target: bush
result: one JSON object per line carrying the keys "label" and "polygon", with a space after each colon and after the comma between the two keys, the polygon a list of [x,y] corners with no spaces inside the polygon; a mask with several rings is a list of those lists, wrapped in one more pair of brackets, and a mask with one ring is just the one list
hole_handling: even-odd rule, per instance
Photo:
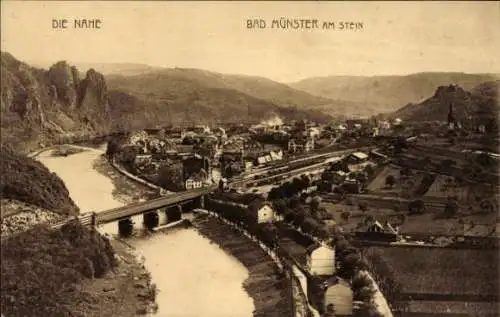
{"label": "bush", "polygon": [[351,215],[352,214],[348,211],[343,211],[341,214],[341,216],[344,221],[348,221],[350,219]]}
{"label": "bush", "polygon": [[395,177],[392,175],[388,175],[385,180],[386,185],[387,185],[391,187],[395,185],[396,181]]}
{"label": "bush", "polygon": [[81,292],[74,286],[86,278],[97,277],[101,276],[116,265],[114,253],[108,240],[101,237],[97,231],[88,229],[75,222],[66,225],[59,230],[52,231],[45,227],[40,226],[2,242],[1,289],[1,297],[2,311],[8,316],[74,316],[70,303],[93,299]]}
{"label": "bush", "polygon": [[301,226],[302,230],[306,233],[311,234],[319,228],[319,226],[318,222],[314,219],[310,217],[306,217],[302,223]]}
{"label": "bush", "polygon": [[373,282],[371,280],[367,275],[363,274],[356,274],[353,279],[352,282],[352,288],[354,292],[358,291],[364,287],[369,287],[373,286]]}
{"label": "bush", "polygon": [[9,148],[2,145],[0,148],[0,175],[2,175],[1,190],[1,195],[3,199],[12,199],[17,200],[44,208],[63,215],[76,215],[78,212],[78,208],[69,196],[68,190],[60,178],[39,162],[30,158],[16,153]]}

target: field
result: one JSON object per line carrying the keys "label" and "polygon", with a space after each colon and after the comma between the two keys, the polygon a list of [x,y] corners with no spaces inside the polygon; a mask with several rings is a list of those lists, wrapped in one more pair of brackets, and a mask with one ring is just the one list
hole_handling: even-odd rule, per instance
{"label": "field", "polygon": [[396,179],[396,184],[399,184],[400,169],[396,167],[388,166],[381,170],[377,176],[370,182],[366,189],[371,192],[378,192],[390,194],[395,194],[395,195],[399,193],[398,186],[396,185],[392,188],[389,188],[386,184],[386,177],[389,175],[393,175]]}
{"label": "field", "polygon": [[450,196],[457,196],[461,200],[466,199],[468,192],[467,187],[460,187],[456,182],[453,177],[444,175],[439,175],[437,177],[424,196],[429,197],[442,197],[446,198]]}
{"label": "field", "polygon": [[[451,218],[442,218],[436,217],[436,213],[443,210],[437,210],[420,215],[408,215],[405,204],[401,206],[401,210],[397,212],[392,209],[386,208],[376,208],[367,203],[366,204],[368,208],[366,212],[362,212],[357,204],[360,201],[356,201],[353,205],[342,204],[322,203],[322,205],[327,211],[332,220],[341,226],[345,232],[353,232],[360,229],[368,216],[372,216],[382,224],[388,221],[394,226],[398,226],[400,231],[404,235],[418,234],[431,235],[462,235],[464,231],[464,223],[470,224],[472,221],[474,224],[474,235],[487,235],[494,229],[496,221],[496,214],[467,214],[461,215]],[[347,211],[351,214],[348,220],[342,219],[342,212]]]}
{"label": "field", "polygon": [[489,201],[498,208],[499,194],[496,188],[493,186],[485,184],[471,184],[464,186],[458,186],[453,177],[439,175],[424,196],[430,198],[437,197],[442,198],[453,197],[457,197],[460,203],[462,212],[481,212],[485,208],[482,208],[480,203],[485,200]]}
{"label": "field", "polygon": [[[408,198],[412,198],[416,190],[422,181],[424,173],[417,171],[411,171],[411,176],[401,176],[401,168],[391,165],[385,167],[369,184],[366,189],[371,194],[375,194],[395,196],[399,196]],[[391,187],[386,185],[386,178],[390,175],[394,176],[395,180],[395,185]]]}
{"label": "field", "polygon": [[499,278],[498,250],[457,249],[447,248],[407,247],[382,247],[378,246],[364,248],[363,253],[365,253],[369,261],[373,261],[376,270],[378,262],[382,261],[394,271],[392,278],[402,287],[402,293],[419,294],[459,295],[474,296],[499,296],[499,290],[498,282]]}
{"label": "field", "polygon": [[[410,312],[424,314],[419,316],[425,316],[432,317],[438,314],[444,314],[438,316],[450,316],[450,314],[464,314],[464,316],[497,316],[500,309],[500,304],[495,302],[478,302],[456,301],[401,301],[396,304],[397,307],[406,306]],[[411,314],[404,314],[398,315],[397,312],[395,316],[399,316],[403,317],[408,316],[416,316]]]}

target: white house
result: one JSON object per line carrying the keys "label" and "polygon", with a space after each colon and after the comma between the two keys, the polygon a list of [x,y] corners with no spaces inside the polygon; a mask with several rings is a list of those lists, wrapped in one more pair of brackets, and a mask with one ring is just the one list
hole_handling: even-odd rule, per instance
{"label": "white house", "polygon": [[196,176],[198,175],[194,175],[185,180],[185,186],[186,190],[194,189],[196,188],[200,188],[203,186],[203,182],[201,178],[202,177]]}
{"label": "white house", "polygon": [[257,198],[248,205],[248,209],[251,214],[255,216],[255,221],[260,224],[261,223],[266,223],[273,222],[276,218],[276,214],[272,207],[271,206],[267,201],[263,199]]}
{"label": "white house", "polygon": [[307,265],[311,274],[316,275],[331,275],[335,274],[336,270],[335,263],[335,249],[326,245],[321,244],[321,245],[315,244],[307,248]]}
{"label": "white house", "polygon": [[291,139],[289,140],[288,145],[288,151],[293,152],[308,152],[314,149],[314,138],[296,139]]}
{"label": "white house", "polygon": [[135,144],[140,141],[146,143],[148,136],[146,132],[144,131],[137,131],[130,136],[129,141],[130,144]]}
{"label": "white house", "polygon": [[324,296],[325,300],[324,302],[326,308],[329,305],[333,305],[334,311],[335,316],[351,316],[353,312],[353,292],[349,283],[337,277],[333,277],[324,282],[325,291]]}
{"label": "white house", "polygon": [[141,165],[150,164],[152,161],[152,156],[148,154],[137,154],[135,158],[135,164],[137,165]]}
{"label": "white house", "polygon": [[261,165],[266,163],[266,159],[265,156],[261,156],[257,158],[258,164]]}
{"label": "white house", "polygon": [[354,152],[349,156],[349,160],[353,162],[354,163],[361,163],[367,161],[368,157],[369,156],[365,153],[361,152]]}
{"label": "white house", "polygon": [[246,161],[245,164],[245,172],[249,172],[251,171],[253,167],[253,163],[249,161]]}
{"label": "white house", "polygon": [[283,153],[281,150],[277,152],[273,151],[270,152],[270,155],[273,161],[278,160],[284,159],[283,158]]}

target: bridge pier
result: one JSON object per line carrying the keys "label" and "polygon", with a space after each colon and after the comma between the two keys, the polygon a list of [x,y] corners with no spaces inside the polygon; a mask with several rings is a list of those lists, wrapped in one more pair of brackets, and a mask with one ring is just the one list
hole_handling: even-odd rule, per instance
{"label": "bridge pier", "polygon": [[168,207],[166,208],[167,222],[168,223],[169,223],[183,219],[182,218],[182,206],[180,205],[175,205],[177,206]]}
{"label": "bridge pier", "polygon": [[131,219],[132,218],[127,218],[118,221],[119,235],[125,237],[129,237],[132,235],[133,231],[133,223]]}
{"label": "bridge pier", "polygon": [[205,209],[205,197],[203,194],[201,197],[200,195],[199,202],[199,208],[204,209]]}
{"label": "bridge pier", "polygon": [[151,230],[159,225],[159,217],[157,212],[153,211],[154,212],[148,212],[143,214],[143,223],[145,227],[149,230]]}

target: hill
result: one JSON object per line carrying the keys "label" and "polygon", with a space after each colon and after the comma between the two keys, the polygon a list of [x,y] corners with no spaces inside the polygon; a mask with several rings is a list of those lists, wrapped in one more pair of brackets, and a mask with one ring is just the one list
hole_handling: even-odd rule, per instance
{"label": "hill", "polygon": [[421,102],[435,91],[436,87],[453,84],[458,85],[468,90],[481,83],[500,79],[500,74],[477,74],[428,72],[401,76],[335,76],[310,78],[290,84],[291,87],[316,95],[336,100],[340,103],[352,103],[351,107],[357,107],[351,111],[372,115],[385,112],[389,113],[394,111],[404,104]]}
{"label": "hill", "polygon": [[[185,70],[179,69],[158,71],[131,76],[112,75],[105,79],[104,75],[91,68],[83,75],[80,70],[64,61],[58,62],[46,70],[37,68],[20,61],[8,53],[1,52],[1,122],[2,142],[23,148],[36,147],[39,143],[48,144],[56,137],[107,132],[119,129],[141,129],[151,125],[182,122],[226,122],[259,121],[270,115],[279,115],[286,119],[309,119],[317,121],[325,121],[331,118],[318,111],[303,109],[297,105],[319,105],[326,100],[301,92],[296,92],[287,86],[264,79],[234,79],[239,76],[228,76],[196,70]],[[141,65],[131,65],[137,69],[146,69]],[[262,93],[264,97],[254,97]]]}
{"label": "hill", "polygon": [[[122,75],[126,76],[135,75],[146,73],[159,70],[161,67],[150,66],[150,65],[139,63],[99,63],[77,62],[68,62],[74,65],[78,69],[82,70],[90,69],[94,69],[98,72],[106,76],[109,75]],[[29,61],[28,63],[34,67],[38,68],[47,69],[51,67],[53,63],[41,61]]]}
{"label": "hill", "polygon": [[106,83],[103,75],[90,68],[82,78],[77,69],[64,61],[56,63],[47,70],[35,68],[16,59],[8,53],[1,52],[1,122],[2,142],[22,146],[32,146],[38,142],[45,142],[49,140],[55,135],[60,135],[89,132],[109,128],[112,122]]}
{"label": "hill", "polygon": [[163,70],[135,76],[108,76],[107,81],[110,89],[128,94],[134,98],[128,101],[146,104],[155,111],[161,111],[164,115],[162,119],[175,122],[185,121],[208,122],[226,122],[259,121],[273,113],[288,119],[298,119],[305,118],[320,121],[328,120],[329,116],[307,108],[326,103],[330,101],[301,92],[297,92],[285,85],[262,78],[220,74],[194,69],[181,69],[177,68]]}
{"label": "hill", "polygon": [[449,110],[449,105],[453,104],[454,115],[458,119],[462,119],[469,115],[480,115],[484,117],[496,118],[500,110],[500,106],[498,100],[498,95],[500,84],[500,80],[482,83],[468,91],[457,85],[440,86],[431,97],[418,104],[409,104],[396,111],[392,116],[411,121],[446,121]]}
{"label": "hill", "polygon": [[22,155],[16,153],[11,148],[4,146],[0,146],[0,175],[2,175],[2,181],[0,186],[2,199],[11,199],[16,200],[50,210],[57,213],[68,216],[78,214],[78,208],[69,196],[68,190],[62,180],[56,175],[52,173],[43,165],[37,161]]}

